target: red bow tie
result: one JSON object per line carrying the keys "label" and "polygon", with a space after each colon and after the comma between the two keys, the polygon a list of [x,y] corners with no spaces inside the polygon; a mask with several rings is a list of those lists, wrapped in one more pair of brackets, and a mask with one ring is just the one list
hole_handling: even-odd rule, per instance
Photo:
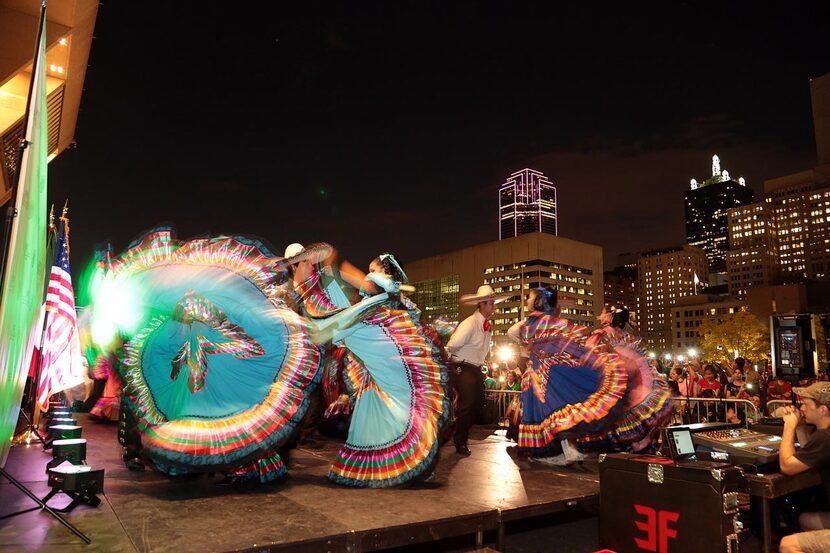
{"label": "red bow tie", "polygon": [[492,324],[489,322],[491,321],[484,321],[483,326],[483,330],[486,332],[490,332],[492,329]]}

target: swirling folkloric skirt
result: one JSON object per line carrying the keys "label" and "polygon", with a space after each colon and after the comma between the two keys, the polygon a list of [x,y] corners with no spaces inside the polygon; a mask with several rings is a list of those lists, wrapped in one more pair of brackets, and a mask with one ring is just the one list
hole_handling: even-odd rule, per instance
{"label": "swirling folkloric skirt", "polygon": [[621,343],[613,345],[613,349],[622,361],[628,376],[628,389],[626,407],[619,421],[607,432],[583,437],[576,441],[581,450],[590,450],[631,448],[638,451],[649,445],[653,435],[671,414],[670,392],[667,386],[659,377],[638,348]]}
{"label": "swirling folkloric skirt", "polygon": [[312,344],[307,322],[270,294],[284,276],[270,270],[271,255],[260,244],[241,238],[217,238],[178,243],[164,233],[156,233],[128,251],[114,264],[113,281],[132,291],[140,310],[138,331],[130,335],[123,372],[127,406],[138,423],[143,448],[142,455],[155,462],[157,467],[172,474],[237,469],[266,481],[286,471],[274,451],[288,439],[306,412],[309,395],[319,381],[320,351]]}
{"label": "swirling folkloric skirt", "polygon": [[329,474],[330,479],[342,484],[365,487],[385,487],[404,483],[429,474],[438,452],[440,431],[448,416],[447,374],[438,349],[424,333],[409,310],[385,308],[352,326],[343,335],[343,343],[346,349],[344,376],[351,396],[355,399],[347,441],[339,452]]}
{"label": "swirling folkloric skirt", "polygon": [[522,390],[522,421],[519,427],[519,447],[522,452],[534,456],[545,456],[558,449],[555,442],[562,438],[571,438],[600,433],[615,423],[625,404],[627,374],[616,356],[589,351],[563,336],[551,336],[531,348],[531,366],[524,372]]}

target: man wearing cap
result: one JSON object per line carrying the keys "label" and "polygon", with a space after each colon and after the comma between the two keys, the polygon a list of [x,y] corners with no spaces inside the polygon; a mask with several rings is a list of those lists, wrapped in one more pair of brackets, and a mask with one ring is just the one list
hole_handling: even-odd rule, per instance
{"label": "man wearing cap", "polygon": [[[803,400],[799,411],[793,406],[786,407],[783,415],[784,427],[779,453],[779,462],[781,473],[788,475],[795,475],[810,469],[819,471],[830,502],[830,382],[817,382],[807,387],[792,390]],[[830,512],[805,512],[800,515],[799,523],[804,532],[783,537],[779,550],[783,553],[806,552],[823,552],[830,551]],[[816,430],[804,444],[796,451],[794,445],[796,437],[796,428],[802,419],[816,426]]]}
{"label": "man wearing cap", "polygon": [[446,348],[451,357],[450,364],[455,373],[454,383],[457,397],[456,410],[456,427],[454,437],[454,443],[458,454],[468,456],[472,453],[468,447],[469,431],[482,407],[484,400],[484,374],[486,370],[485,362],[489,352],[492,333],[490,319],[495,310],[495,303],[502,301],[508,297],[510,293],[496,294],[490,285],[479,286],[477,293],[463,295],[460,302],[464,305],[477,305],[477,311],[460,323],[448,342]]}

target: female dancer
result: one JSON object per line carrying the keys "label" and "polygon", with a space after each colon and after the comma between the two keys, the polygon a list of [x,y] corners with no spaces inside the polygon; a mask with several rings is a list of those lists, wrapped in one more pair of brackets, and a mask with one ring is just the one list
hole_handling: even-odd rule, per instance
{"label": "female dancer", "polygon": [[162,472],[174,474],[224,471],[233,482],[251,480],[268,483],[286,471],[277,451],[293,434],[308,408],[310,395],[319,383],[321,352],[312,342],[309,322],[287,307],[276,292],[288,275],[277,259],[261,242],[242,237],[218,237],[179,242],[168,229],[160,229],[135,243],[113,262],[96,293],[95,313],[102,328],[112,325],[129,337],[121,375],[124,385],[123,408],[135,419],[142,447],[140,454]]}
{"label": "female dancer", "polygon": [[624,330],[629,320],[630,315],[628,309],[603,309],[599,319],[603,327],[595,331],[586,343],[587,347],[616,354],[620,358],[628,376],[628,391],[625,402],[625,416],[605,435],[586,436],[577,441],[582,449],[618,448],[629,447],[635,451],[641,451],[650,446],[653,438],[659,427],[670,415],[670,392],[667,386],[650,365],[644,351],[640,346],[641,339]]}
{"label": "female dancer", "polygon": [[585,348],[586,331],[559,317],[557,291],[549,287],[531,289],[526,306],[528,315],[525,321],[515,324],[508,332],[508,336],[527,347],[530,361],[522,379],[522,395],[523,409],[519,432],[519,452],[532,457],[546,457],[562,448],[564,452],[550,459],[553,464],[568,464],[580,458],[572,444],[562,440],[598,433],[614,423],[624,403],[627,379],[626,373],[614,355]]}
{"label": "female dancer", "polygon": [[[432,478],[432,467],[437,457],[440,431],[446,420],[449,406],[446,369],[440,351],[429,338],[419,323],[420,312],[400,291],[411,290],[403,270],[391,254],[383,254],[371,262],[361,290],[366,297],[361,304],[383,298],[383,304],[367,315],[343,325],[338,322],[332,340],[345,348],[342,374],[349,397],[354,406],[347,441],[339,452],[329,474],[330,479],[342,484],[365,487],[383,487]],[[352,316],[345,312],[332,317]]]}

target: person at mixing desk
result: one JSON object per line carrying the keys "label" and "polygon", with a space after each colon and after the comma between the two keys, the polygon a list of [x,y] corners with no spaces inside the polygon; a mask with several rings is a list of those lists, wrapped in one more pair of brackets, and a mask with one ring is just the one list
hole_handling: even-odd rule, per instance
{"label": "person at mixing desk", "polygon": [[[794,392],[800,396],[803,401],[799,410],[792,406],[787,406],[783,415],[784,427],[779,453],[779,463],[781,472],[786,475],[795,475],[811,469],[819,470],[830,503],[830,382],[817,382],[805,388],[794,388]],[[780,553],[794,553],[798,552],[815,553],[830,551],[830,512],[803,512],[799,518],[799,524],[804,531],[784,537],[780,542]],[[799,449],[795,451],[796,429],[802,419],[808,423],[815,425],[816,430]]]}

